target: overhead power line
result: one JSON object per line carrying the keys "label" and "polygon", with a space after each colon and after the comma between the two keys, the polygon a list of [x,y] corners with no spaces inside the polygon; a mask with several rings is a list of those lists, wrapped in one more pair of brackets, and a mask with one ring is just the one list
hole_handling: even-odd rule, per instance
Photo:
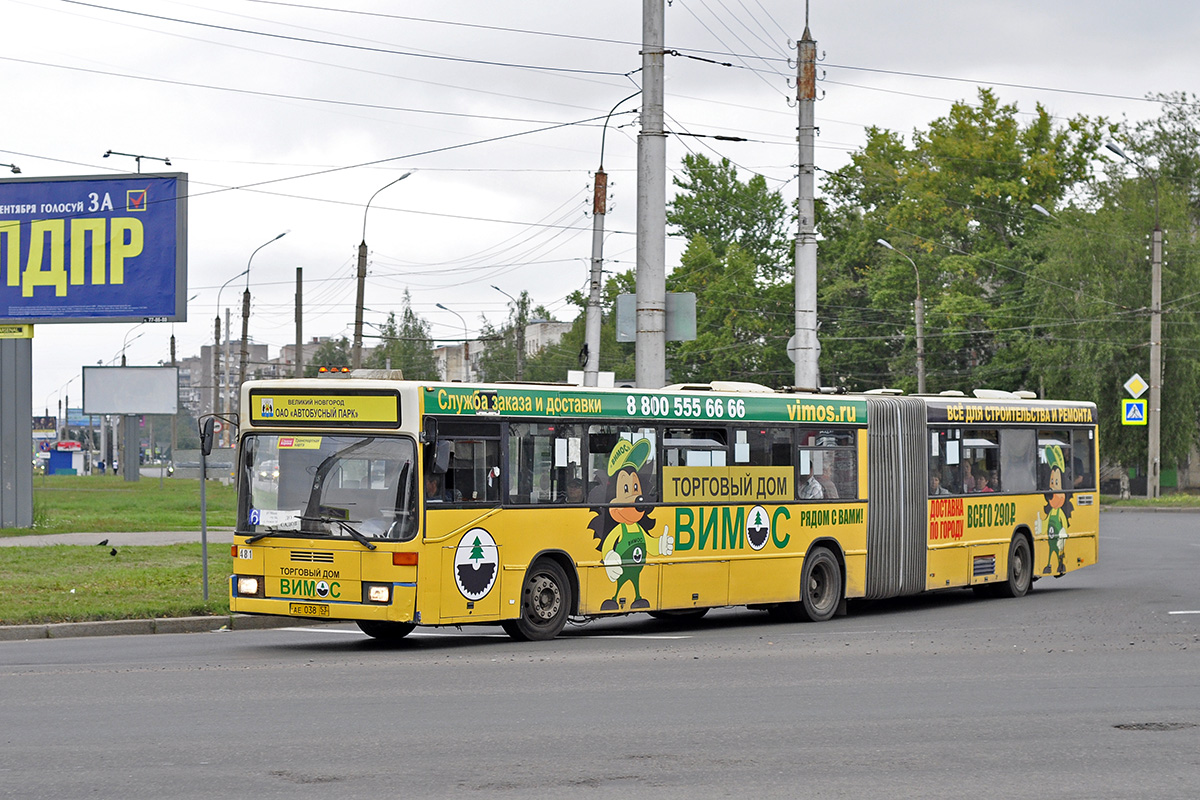
{"label": "overhead power line", "polygon": [[543,72],[624,77],[624,72],[513,63],[425,53],[337,42],[268,32],[147,13],[84,2],[80,0],[62,0],[68,4],[116,13],[168,22],[273,39],[350,50],[450,62],[520,69]]}

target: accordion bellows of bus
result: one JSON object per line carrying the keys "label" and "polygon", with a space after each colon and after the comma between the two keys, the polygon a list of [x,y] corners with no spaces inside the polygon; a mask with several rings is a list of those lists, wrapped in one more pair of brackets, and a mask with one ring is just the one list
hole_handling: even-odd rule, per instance
{"label": "accordion bellows of bus", "polygon": [[787,392],[735,382],[673,386],[658,390],[588,388],[560,385],[408,382],[376,373],[349,377],[248,382],[243,386],[237,462],[238,510],[229,598],[233,612],[355,621],[366,634],[382,639],[402,638],[417,625],[500,624],[514,639],[552,639],[569,620],[643,611],[661,617],[701,616],[713,607],[748,606],[787,619],[822,621],[845,612],[850,598],[882,599],[933,590],[969,588],[982,595],[1021,597],[1042,577],[1057,577],[1097,561],[1099,505],[1096,409],[1091,403],[1038,400],[1029,393],[985,392],[908,396],[884,390],[856,395]]}

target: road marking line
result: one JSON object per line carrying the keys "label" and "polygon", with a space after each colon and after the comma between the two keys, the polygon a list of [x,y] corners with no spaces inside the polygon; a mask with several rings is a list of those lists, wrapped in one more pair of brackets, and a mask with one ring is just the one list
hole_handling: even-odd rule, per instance
{"label": "road marking line", "polygon": [[1183,615],[1200,614],[1200,610],[1182,610],[1180,611],[1171,611],[1167,613],[1170,615]]}

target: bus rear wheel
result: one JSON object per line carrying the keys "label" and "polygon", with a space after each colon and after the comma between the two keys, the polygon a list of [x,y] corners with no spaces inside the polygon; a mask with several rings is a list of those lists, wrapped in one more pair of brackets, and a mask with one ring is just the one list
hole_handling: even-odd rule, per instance
{"label": "bus rear wheel", "polygon": [[1032,556],[1029,543],[1025,536],[1019,533],[1014,535],[1010,545],[1008,564],[1008,577],[1006,582],[995,585],[995,589],[1000,596],[1015,598],[1025,596],[1031,587],[1033,570],[1032,565]]}
{"label": "bus rear wheel", "polygon": [[564,627],[572,607],[572,588],[566,573],[558,563],[549,559],[540,559],[530,568],[523,583],[520,616],[516,619],[502,621],[502,627],[509,636],[518,641],[541,641],[555,638]]}
{"label": "bus rear wheel", "polygon": [[841,571],[837,560],[829,550],[824,548],[816,548],[806,556],[801,576],[801,601],[798,610],[802,618],[814,622],[825,621],[833,617],[841,601],[843,588]]}
{"label": "bus rear wheel", "polygon": [[360,620],[355,622],[362,632],[371,637],[382,642],[391,643],[398,642],[414,630],[416,624],[409,622],[389,622],[369,620]]}

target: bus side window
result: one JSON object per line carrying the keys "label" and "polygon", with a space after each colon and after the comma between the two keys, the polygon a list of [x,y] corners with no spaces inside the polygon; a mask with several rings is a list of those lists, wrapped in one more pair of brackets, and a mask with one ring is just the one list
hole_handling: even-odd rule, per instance
{"label": "bus side window", "polygon": [[474,503],[498,503],[501,497],[500,468],[500,428],[499,423],[449,420],[440,425],[439,436],[441,440],[450,442],[451,455],[448,469],[443,477],[442,490],[448,502],[469,504]]}
{"label": "bus side window", "polygon": [[[1070,467],[1072,462],[1071,449],[1071,440],[1069,432],[1062,430],[1038,430],[1037,435],[1038,490],[1043,492],[1067,490],[1071,490]],[[1056,470],[1060,473],[1058,478],[1053,477]]]}
{"label": "bus side window", "polygon": [[1028,429],[1001,429],[1000,434],[1000,473],[1002,477],[1002,488],[1003,492],[1031,493],[1036,490],[1036,466],[1040,457],[1036,452],[1037,448],[1035,431]]}
{"label": "bus side window", "polygon": [[1092,429],[1072,431],[1072,455],[1070,488],[1077,490],[1095,490],[1095,471],[1093,462],[1094,446],[1094,433]]}
{"label": "bus side window", "polygon": [[509,467],[509,494],[511,502],[519,504],[545,504],[569,502],[568,492],[573,482],[582,479],[582,434],[578,425],[556,422],[552,423],[510,423],[508,441]]}
{"label": "bus side window", "polygon": [[964,492],[963,469],[963,450],[962,431],[954,428],[929,428],[929,441],[928,465],[929,469],[927,492],[931,495],[960,494]]}
{"label": "bus side window", "polygon": [[802,430],[797,435],[797,495],[799,499],[854,499],[858,497],[857,474],[857,437],[854,429],[837,429],[833,430]]}
{"label": "bus side window", "polygon": [[616,487],[613,477],[628,467],[635,468],[642,491],[643,502],[655,502],[658,497],[658,431],[654,428],[617,425],[593,424],[587,428],[587,502],[591,504],[605,504],[613,501]]}
{"label": "bus side window", "polygon": [[775,428],[756,426],[750,429],[735,429],[732,451],[733,455],[732,463],[736,465],[763,466],[792,466],[792,430],[783,427]]}

